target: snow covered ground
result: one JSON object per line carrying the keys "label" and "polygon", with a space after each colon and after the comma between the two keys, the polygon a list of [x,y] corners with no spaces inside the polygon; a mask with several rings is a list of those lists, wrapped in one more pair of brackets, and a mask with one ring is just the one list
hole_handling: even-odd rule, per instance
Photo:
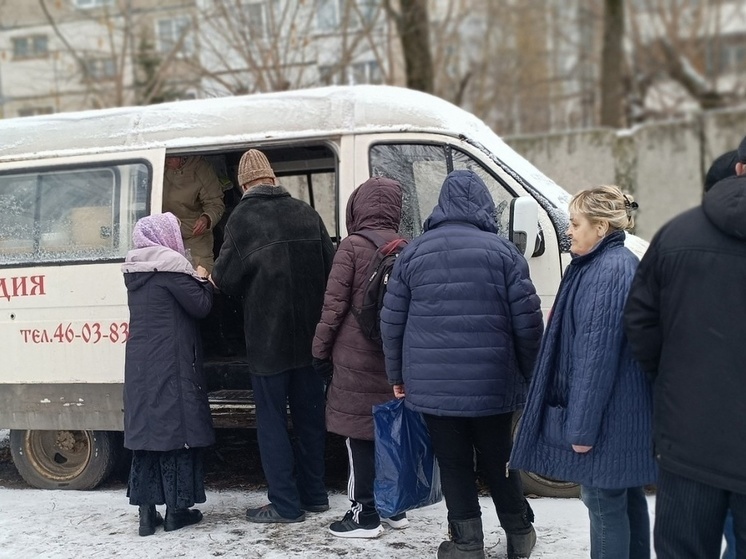
{"label": "snow covered ground", "polygon": [[[265,493],[240,491],[208,492],[208,501],[199,507],[206,516],[200,524],[169,533],[158,530],[154,536],[140,537],[137,533],[138,519],[136,507],[129,506],[123,490],[104,489],[87,492],[0,488],[0,557],[9,559],[38,558],[72,559],[119,557],[130,559],[155,557],[172,558],[243,557],[272,559],[349,557],[357,559],[434,557],[438,545],[446,536],[446,513],[444,503],[410,512],[410,528],[397,531],[389,529],[376,540],[339,539],[326,532],[329,523],[341,517],[348,505],[346,497],[340,494],[331,495],[331,510],[321,514],[309,514],[305,522],[287,525],[258,525],[247,522],[243,516],[247,507],[265,504]],[[567,500],[541,498],[530,501],[536,513],[537,546],[531,558],[571,559],[588,557],[588,522],[585,508],[578,499]],[[487,555],[491,558],[505,558],[505,537],[498,524],[491,501],[482,497]]]}
{"label": "snow covered ground", "polygon": [[[140,537],[137,533],[138,521],[137,508],[128,504],[123,487],[105,488],[92,491],[45,491],[27,488],[6,488],[0,483],[0,559],[86,559],[116,557],[131,559],[158,557],[165,558],[235,558],[288,559],[292,558],[417,559],[435,556],[437,546],[447,535],[446,509],[444,503],[409,512],[410,528],[398,531],[388,529],[376,540],[340,539],[328,533],[328,524],[344,515],[349,503],[344,494],[335,493],[330,496],[331,510],[320,514],[308,514],[305,522],[286,525],[260,525],[247,522],[244,517],[246,508],[266,504],[266,492],[244,490],[208,491],[208,502],[198,506],[205,516],[200,524],[168,533],[159,528],[154,536]],[[537,498],[530,501],[535,512],[538,541],[532,558],[572,559],[588,557],[588,519],[586,509],[578,499],[559,499]],[[506,556],[505,537],[499,526],[490,498],[482,497],[482,503],[487,556],[491,559],[501,559]],[[7,431],[0,430],[0,448],[8,446]],[[654,499],[651,495],[649,502],[652,518]]]}

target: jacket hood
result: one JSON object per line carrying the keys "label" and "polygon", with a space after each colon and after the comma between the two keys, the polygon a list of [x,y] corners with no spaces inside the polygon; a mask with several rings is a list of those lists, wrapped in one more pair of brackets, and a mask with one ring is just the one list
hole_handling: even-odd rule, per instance
{"label": "jacket hood", "polygon": [[450,173],[445,180],[441,189],[438,202],[432,213],[425,222],[424,227],[425,231],[436,227],[445,222],[459,222],[472,224],[480,229],[488,232],[497,233],[497,224],[495,220],[495,205],[493,199],[481,178],[472,171],[464,170],[458,170]]}
{"label": "jacket hood", "polygon": [[373,177],[364,182],[353,192],[348,201],[346,209],[346,225],[348,233],[352,233],[365,229],[382,230],[386,229],[398,231],[401,218],[402,194],[400,185],[396,180],[380,177]]}
{"label": "jacket hood", "polygon": [[705,194],[703,202],[703,210],[708,219],[720,230],[725,234],[741,240],[746,240],[746,175],[725,178],[718,182]]}
{"label": "jacket hood", "polygon": [[[166,247],[158,246],[153,246],[134,249],[129,251],[121,268],[125,278],[125,283],[128,290],[134,290],[142,287],[153,274],[159,272],[166,272],[183,273],[204,281],[199,277],[189,261],[179,253]],[[137,273],[137,277],[129,277]]]}

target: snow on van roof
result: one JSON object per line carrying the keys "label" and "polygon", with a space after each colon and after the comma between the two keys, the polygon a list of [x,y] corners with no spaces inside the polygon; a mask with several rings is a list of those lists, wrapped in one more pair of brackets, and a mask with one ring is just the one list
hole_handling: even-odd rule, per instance
{"label": "snow on van roof", "polygon": [[227,142],[266,142],[277,138],[327,136],[353,132],[380,131],[447,131],[468,134],[484,124],[472,115],[439,98],[407,89],[384,86],[343,86],[241,96],[182,101],[151,105],[76,112],[0,120],[1,153],[3,158],[15,154],[56,151],[62,146],[77,151],[92,149],[152,148],[161,147],[174,149],[219,143],[222,137]]}
{"label": "snow on van roof", "polygon": [[205,99],[8,119],[0,119],[0,162],[80,154],[163,148],[170,150],[216,146],[260,144],[296,138],[321,138],[353,133],[398,132],[434,132],[465,137],[482,145],[517,174],[560,206],[568,195],[526,160],[511,149],[482,121],[470,113],[440,98],[414,90],[390,86],[359,85],[317,88],[271,93]]}

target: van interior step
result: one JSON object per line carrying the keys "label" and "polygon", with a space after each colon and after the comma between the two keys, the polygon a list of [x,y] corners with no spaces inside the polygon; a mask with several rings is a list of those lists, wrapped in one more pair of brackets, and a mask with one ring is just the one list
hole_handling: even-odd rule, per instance
{"label": "van interior step", "polygon": [[253,392],[249,390],[225,389],[207,393],[214,425],[217,428],[256,428],[256,413]]}

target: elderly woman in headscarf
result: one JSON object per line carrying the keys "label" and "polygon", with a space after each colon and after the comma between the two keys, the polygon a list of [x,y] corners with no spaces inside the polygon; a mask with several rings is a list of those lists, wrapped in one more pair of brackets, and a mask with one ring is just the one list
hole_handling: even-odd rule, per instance
{"label": "elderly woman in headscarf", "polygon": [[[202,517],[200,510],[189,508],[206,501],[201,450],[214,443],[214,434],[202,367],[202,351],[198,321],[209,313],[212,304],[213,286],[203,278],[207,272],[200,266],[196,271],[187,259],[178,220],[171,212],[144,217],[136,223],[133,234],[133,249],[129,251],[122,267],[130,311],[129,336],[126,347],[124,394],[124,446],[133,451],[128,491],[130,504],[139,506],[139,536],[152,535],[162,522],[167,532],[201,521]],[[157,504],[166,504],[165,522],[156,509]]]}

